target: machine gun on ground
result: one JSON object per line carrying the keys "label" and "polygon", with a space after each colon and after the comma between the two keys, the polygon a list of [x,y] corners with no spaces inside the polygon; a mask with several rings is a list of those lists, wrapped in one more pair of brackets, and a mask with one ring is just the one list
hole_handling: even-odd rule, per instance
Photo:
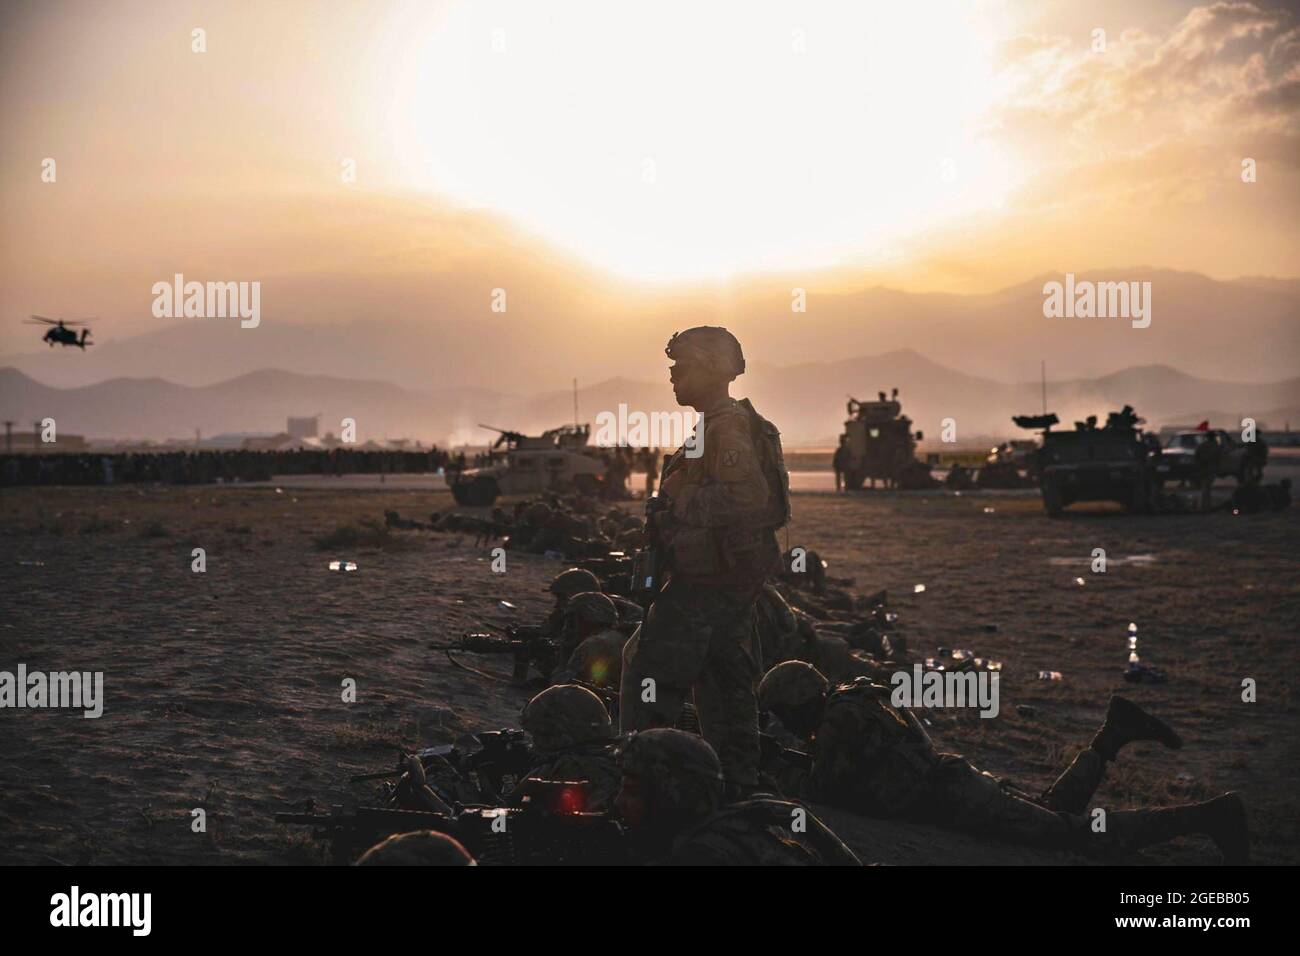
{"label": "machine gun on ground", "polygon": [[502,636],[480,632],[467,632],[454,642],[430,642],[429,648],[444,651],[453,664],[491,678],[503,679],[469,667],[451,656],[455,651],[480,654],[509,654],[513,656],[512,683],[521,684],[527,680],[530,666],[535,667],[542,677],[548,678],[558,664],[559,647],[542,625],[509,625],[503,629]]}
{"label": "machine gun on ground", "polygon": [[634,556],[618,551],[612,551],[600,556],[586,558],[578,561],[577,566],[595,574],[600,582],[604,593],[633,598],[632,577],[635,560]]}
{"label": "machine gun on ground", "polygon": [[[465,781],[468,790],[481,793],[490,801],[502,801],[519,780],[523,779],[536,763],[536,755],[525,733],[515,728],[483,732],[473,735],[480,747],[473,749],[450,744],[423,749],[416,754],[426,772],[428,783],[441,798],[451,803],[465,801],[466,788],[439,785],[444,775],[438,771],[448,768]],[[407,772],[407,756],[399,753],[396,767],[392,770],[353,775],[349,781],[355,783],[399,778]]]}
{"label": "machine gun on ground", "polygon": [[327,813],[275,813],[276,824],[313,827],[314,836],[331,842],[333,863],[346,864],[372,846],[391,835],[430,829],[454,837],[483,865],[616,865],[628,860],[623,827],[607,814],[586,811],[590,788],[588,781],[529,780],[518,807],[463,807],[450,814],[367,807],[348,810],[336,805]]}

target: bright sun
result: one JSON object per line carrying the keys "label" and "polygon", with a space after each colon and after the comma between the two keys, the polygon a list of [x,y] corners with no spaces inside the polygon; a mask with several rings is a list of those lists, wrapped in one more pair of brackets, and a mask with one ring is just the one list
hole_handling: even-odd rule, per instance
{"label": "bright sun", "polygon": [[971,4],[799,3],[577,0],[553,5],[526,0],[516,3],[466,3],[431,15],[422,4],[396,10],[378,55],[391,57],[389,131],[406,181],[465,203],[493,208],[550,241],[614,272],[642,279],[673,279],[889,259],[906,236],[999,202],[1010,185],[1007,157],[978,128],[993,95],[989,37],[982,35]]}

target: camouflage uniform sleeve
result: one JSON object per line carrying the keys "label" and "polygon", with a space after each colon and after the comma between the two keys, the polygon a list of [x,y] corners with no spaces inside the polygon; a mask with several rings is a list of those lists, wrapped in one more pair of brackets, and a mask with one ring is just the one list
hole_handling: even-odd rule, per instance
{"label": "camouflage uniform sleeve", "polygon": [[686,525],[697,527],[721,527],[741,523],[763,509],[768,503],[771,493],[750,433],[747,417],[742,414],[726,414],[707,424],[703,436],[703,456],[710,483],[687,488],[673,506],[673,516]]}

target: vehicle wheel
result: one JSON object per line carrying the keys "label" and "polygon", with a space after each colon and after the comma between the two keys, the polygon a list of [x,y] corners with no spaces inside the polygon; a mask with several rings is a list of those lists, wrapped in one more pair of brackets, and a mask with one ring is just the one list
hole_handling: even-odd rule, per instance
{"label": "vehicle wheel", "polygon": [[451,484],[450,488],[453,498],[458,505],[467,506],[470,504],[469,497],[469,483],[458,482]]}
{"label": "vehicle wheel", "polygon": [[1060,517],[1064,511],[1065,503],[1059,484],[1054,480],[1044,480],[1042,487],[1043,500],[1046,512],[1051,517]]}
{"label": "vehicle wheel", "polygon": [[478,476],[467,487],[465,503],[471,506],[491,506],[499,495],[499,487],[495,479],[484,476]]}
{"label": "vehicle wheel", "polygon": [[1133,514],[1147,513],[1150,493],[1147,481],[1141,480],[1134,485],[1129,499],[1125,504],[1126,510]]}

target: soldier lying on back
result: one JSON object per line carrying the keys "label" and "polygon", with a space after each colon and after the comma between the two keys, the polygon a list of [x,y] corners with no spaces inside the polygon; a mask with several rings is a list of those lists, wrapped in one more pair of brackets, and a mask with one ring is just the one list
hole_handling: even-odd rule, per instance
{"label": "soldier lying on back", "polygon": [[[1248,862],[1249,840],[1244,805],[1235,791],[1203,803],[1151,809],[1106,811],[1104,832],[1093,832],[1089,804],[1107,766],[1132,741],[1156,741],[1177,750],[1182,742],[1171,728],[1124,698],[1112,697],[1103,725],[1090,744],[1040,798],[1031,800],[1013,793],[996,776],[979,770],[957,754],[940,754],[912,712],[892,706],[888,689],[863,678],[835,688],[813,667],[803,662],[787,662],[767,672],[758,688],[760,707],[773,713],[788,730],[807,740],[813,761],[801,791],[805,798],[873,816],[905,818],[1047,847],[1125,853],[1185,835],[1200,834],[1212,837],[1229,864]],[[770,776],[790,775],[780,768],[768,768]]]}

